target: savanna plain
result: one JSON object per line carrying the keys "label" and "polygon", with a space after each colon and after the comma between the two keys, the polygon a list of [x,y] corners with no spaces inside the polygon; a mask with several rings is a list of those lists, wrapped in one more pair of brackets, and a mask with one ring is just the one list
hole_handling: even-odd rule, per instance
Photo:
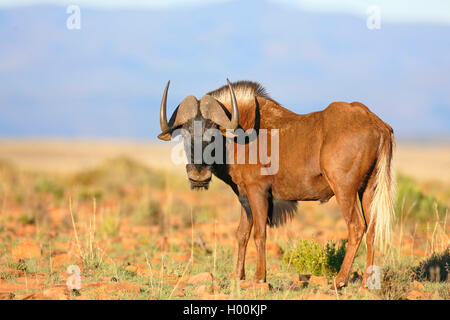
{"label": "savanna plain", "polygon": [[253,241],[249,242],[246,263],[247,280],[230,280],[237,256],[235,233],[239,221],[240,204],[227,185],[214,178],[208,191],[191,191],[182,164],[176,166],[171,160],[172,145],[130,141],[44,140],[2,139],[0,143],[0,299],[62,299],[66,300],[91,299],[335,299],[450,300],[450,229],[449,218],[450,196],[450,143],[398,142],[395,154],[397,189],[395,209],[394,237],[387,251],[376,253],[376,264],[379,268],[379,289],[360,289],[365,260],[365,244],[363,240],[353,266],[348,286],[339,291],[330,290],[345,252],[347,227],[333,197],[328,203],[300,202],[295,216],[291,222],[277,229],[268,228],[267,256],[268,260],[267,283],[255,284],[252,280],[256,263],[256,251]]}

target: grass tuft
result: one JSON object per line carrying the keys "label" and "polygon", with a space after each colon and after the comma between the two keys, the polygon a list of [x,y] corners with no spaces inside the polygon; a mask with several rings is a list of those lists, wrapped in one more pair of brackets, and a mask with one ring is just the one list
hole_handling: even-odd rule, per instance
{"label": "grass tuft", "polygon": [[380,290],[376,290],[376,294],[383,300],[404,300],[409,290],[411,279],[411,274],[407,272],[399,270],[395,270],[387,265],[382,271],[381,288]]}

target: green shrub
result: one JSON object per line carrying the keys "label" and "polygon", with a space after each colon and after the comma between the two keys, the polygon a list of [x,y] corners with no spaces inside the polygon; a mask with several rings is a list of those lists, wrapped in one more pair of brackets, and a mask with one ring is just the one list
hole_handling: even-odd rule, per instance
{"label": "green shrub", "polygon": [[18,220],[23,224],[26,225],[32,225],[36,223],[36,221],[35,217],[27,212],[28,213],[23,213],[19,216]]}
{"label": "green shrub", "polygon": [[78,197],[80,201],[92,201],[93,197],[94,198],[98,201],[100,201],[103,197],[103,193],[101,189],[91,188],[83,187],[79,190],[78,195]]}
{"label": "green shrub", "polygon": [[418,265],[412,268],[412,273],[415,279],[420,281],[425,280],[436,282],[445,282],[449,279],[448,275],[450,271],[450,247],[449,247],[441,253],[433,253],[430,257],[426,259],[421,261]]}
{"label": "green shrub", "polygon": [[300,240],[296,246],[286,252],[283,257],[283,261],[284,263],[294,267],[299,274],[306,274],[329,276],[336,274],[340,268],[344,258],[346,249],[345,248],[346,241],[342,241],[337,247],[335,243],[330,242],[325,245],[321,245],[314,240]]}
{"label": "green shrub", "polygon": [[63,198],[64,194],[64,187],[55,180],[57,179],[50,179],[46,177],[39,177],[34,187],[35,192],[42,193],[52,194],[56,200],[60,200]]}
{"label": "green shrub", "polygon": [[446,206],[433,197],[424,193],[411,178],[405,176],[400,174],[397,178],[397,188],[395,208],[396,215],[400,216],[403,210],[409,211],[409,218],[423,222],[429,221],[430,217],[436,217],[436,208],[440,217],[444,217],[446,212]]}
{"label": "green shrub", "polygon": [[110,237],[114,237],[118,235],[120,230],[120,218],[118,214],[114,214],[113,212],[106,212],[103,217],[103,219],[100,226],[100,231],[102,235]]}
{"label": "green shrub", "polygon": [[154,200],[150,200],[146,206],[142,206],[135,209],[134,213],[132,218],[135,225],[161,225],[163,219],[164,219],[162,210],[160,202]]}

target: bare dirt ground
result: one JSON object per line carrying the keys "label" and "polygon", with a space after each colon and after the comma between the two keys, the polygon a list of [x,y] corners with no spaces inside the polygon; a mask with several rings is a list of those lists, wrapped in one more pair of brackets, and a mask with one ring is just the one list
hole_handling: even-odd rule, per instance
{"label": "bare dirt ground", "polygon": [[[395,235],[391,250],[384,254],[377,252],[377,264],[382,266],[381,290],[364,290],[360,288],[365,259],[365,244],[359,250],[348,287],[338,292],[329,290],[335,274],[313,274],[307,281],[299,276],[302,265],[295,265],[289,254],[293,252],[315,259],[310,251],[299,251],[298,241],[302,239],[321,246],[331,242],[338,243],[347,238],[347,229],[334,200],[322,205],[315,203],[300,203],[295,219],[281,228],[268,230],[268,280],[266,284],[255,285],[251,280],[255,270],[256,252],[253,240],[249,243],[247,263],[248,281],[230,281],[236,257],[236,242],[234,236],[239,217],[239,204],[227,186],[216,180],[207,192],[190,191],[185,179],[184,165],[175,165],[170,161],[171,145],[121,141],[15,140],[0,140],[0,298],[7,299],[450,299],[450,289],[448,281],[450,230],[448,210],[450,202],[450,145],[430,145],[398,144],[396,156],[399,190],[396,205]],[[66,281],[74,277],[66,270],[71,264],[80,267],[81,289],[69,290]]]}

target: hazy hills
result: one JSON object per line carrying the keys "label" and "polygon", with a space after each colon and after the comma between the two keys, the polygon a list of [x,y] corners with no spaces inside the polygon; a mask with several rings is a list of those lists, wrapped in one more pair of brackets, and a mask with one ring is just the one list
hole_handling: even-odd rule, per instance
{"label": "hazy hills", "polygon": [[399,135],[410,136],[450,135],[450,27],[435,25],[382,24],[381,30],[367,30],[365,20],[345,15],[331,15],[311,13],[259,1],[242,1],[191,8],[148,10],[98,10],[81,8],[81,31],[71,31],[66,28],[67,15],[64,7],[42,6],[0,10],[0,136],[45,136],[154,137],[158,132],[157,114],[162,90],[167,79],[173,80],[168,100],[172,108],[187,94],[200,95],[225,83],[225,78],[257,80],[264,84],[275,99],[296,112],[303,113],[317,110],[336,100],[362,101],[393,126]]}

